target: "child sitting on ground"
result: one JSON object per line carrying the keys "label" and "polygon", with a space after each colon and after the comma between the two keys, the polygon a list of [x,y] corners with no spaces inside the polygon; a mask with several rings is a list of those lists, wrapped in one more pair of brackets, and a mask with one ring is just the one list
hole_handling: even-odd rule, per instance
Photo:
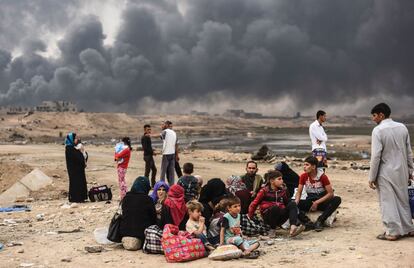
{"label": "child sitting on ground", "polygon": [[185,163],[183,166],[183,176],[179,178],[177,184],[184,188],[185,193],[184,194],[185,201],[188,202],[194,199],[197,199],[199,192],[199,182],[197,178],[191,175],[193,173],[194,167],[192,163]]}
{"label": "child sitting on ground", "polygon": [[284,184],[282,177],[282,173],[276,170],[270,170],[265,174],[266,182],[265,186],[261,188],[256,197],[250,205],[249,208],[249,218],[253,217],[256,211],[257,206],[260,206],[260,212],[264,222],[274,228],[283,224],[288,218],[290,223],[290,236],[292,237],[296,236],[306,228],[302,225],[299,225],[298,216],[298,209],[296,203],[289,198],[286,186]]}
{"label": "child sitting on ground", "polygon": [[195,237],[200,239],[203,243],[206,249],[210,251],[214,250],[215,249],[208,240],[207,237],[207,233],[205,223],[205,218],[201,216],[201,213],[203,209],[203,205],[199,202],[195,200],[193,200],[186,203],[189,216],[189,218],[186,224],[186,231],[188,232]]}
{"label": "child sitting on ground", "polygon": [[255,240],[250,241],[243,239],[242,235],[240,223],[240,217],[241,203],[239,197],[230,197],[227,201],[227,210],[228,212],[224,214],[223,219],[221,224],[220,237],[220,245],[229,244],[235,245],[243,251],[243,256],[246,258],[258,258],[258,251],[252,252],[257,249],[261,245]]}
{"label": "child sitting on ground", "polygon": [[215,206],[208,230],[208,236],[207,236],[210,242],[214,245],[218,245],[220,242],[220,237],[221,223],[224,215],[227,211],[227,200],[228,199],[224,198]]}

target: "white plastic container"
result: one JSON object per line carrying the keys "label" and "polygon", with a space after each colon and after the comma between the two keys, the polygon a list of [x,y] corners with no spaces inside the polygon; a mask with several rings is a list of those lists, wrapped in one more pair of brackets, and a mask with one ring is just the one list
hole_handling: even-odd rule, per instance
{"label": "white plastic container", "polygon": [[113,244],[113,242],[108,240],[107,237],[108,232],[108,228],[106,227],[99,227],[101,228],[96,228],[93,233],[94,233],[94,237],[97,243],[105,245]]}

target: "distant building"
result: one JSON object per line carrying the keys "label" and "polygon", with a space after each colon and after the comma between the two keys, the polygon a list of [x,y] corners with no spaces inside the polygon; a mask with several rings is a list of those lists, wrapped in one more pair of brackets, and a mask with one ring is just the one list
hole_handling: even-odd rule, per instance
{"label": "distant building", "polygon": [[299,112],[298,112],[292,117],[295,118],[300,118],[301,117],[301,113]]}
{"label": "distant building", "polygon": [[43,101],[41,105],[36,106],[35,110],[39,112],[77,112],[77,107],[74,103],[66,101]]}
{"label": "distant building", "polygon": [[32,113],[36,111],[39,112],[77,112],[78,110],[76,104],[66,101],[43,101],[42,104],[35,107],[12,106],[10,106],[0,107],[0,114],[23,114]]}
{"label": "distant building", "polygon": [[0,109],[0,113],[5,114],[25,114],[33,111],[33,108],[29,107],[17,106],[11,106],[7,107],[3,107]]}
{"label": "distant building", "polygon": [[245,112],[243,111],[245,110],[239,109],[241,110],[233,109],[227,109],[225,113],[224,112],[223,116],[234,117],[243,117]]}
{"label": "distant building", "polygon": [[200,115],[198,116],[202,115],[201,116],[205,115],[209,115],[209,113],[207,112],[200,112],[196,110],[193,110],[189,113],[192,115]]}
{"label": "distant building", "polygon": [[263,118],[263,115],[260,113],[255,113],[245,112],[244,110],[240,109],[228,109],[223,115],[223,116],[232,117],[250,118]]}

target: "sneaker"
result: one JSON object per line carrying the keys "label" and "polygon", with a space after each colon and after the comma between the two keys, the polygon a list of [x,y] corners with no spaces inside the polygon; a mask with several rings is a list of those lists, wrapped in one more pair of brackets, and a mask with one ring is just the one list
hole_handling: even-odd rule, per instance
{"label": "sneaker", "polygon": [[323,229],[323,222],[322,222],[319,220],[317,220],[314,225],[314,230],[318,232],[322,231]]}
{"label": "sneaker", "polygon": [[281,228],[285,230],[289,230],[290,226],[290,221],[288,220],[283,224],[282,223]]}
{"label": "sneaker", "polygon": [[336,209],[326,220],[325,223],[326,226],[331,227],[332,227],[333,224],[336,219],[337,213],[338,213]]}

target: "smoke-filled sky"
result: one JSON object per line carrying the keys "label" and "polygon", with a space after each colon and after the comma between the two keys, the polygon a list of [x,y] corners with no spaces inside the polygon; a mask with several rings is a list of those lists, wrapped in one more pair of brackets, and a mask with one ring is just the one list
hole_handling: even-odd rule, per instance
{"label": "smoke-filled sky", "polygon": [[0,105],[36,105],[45,100],[69,100],[88,111],[121,111],[137,113],[182,113],[194,110],[220,113],[228,109],[242,109],[278,115],[290,115],[297,111],[313,114],[316,109],[323,109],[332,114],[369,114],[371,105],[384,101],[390,103],[394,113],[411,114],[414,106],[414,0],[213,0],[134,0],[127,1],[111,0],[36,0],[0,1]]}

